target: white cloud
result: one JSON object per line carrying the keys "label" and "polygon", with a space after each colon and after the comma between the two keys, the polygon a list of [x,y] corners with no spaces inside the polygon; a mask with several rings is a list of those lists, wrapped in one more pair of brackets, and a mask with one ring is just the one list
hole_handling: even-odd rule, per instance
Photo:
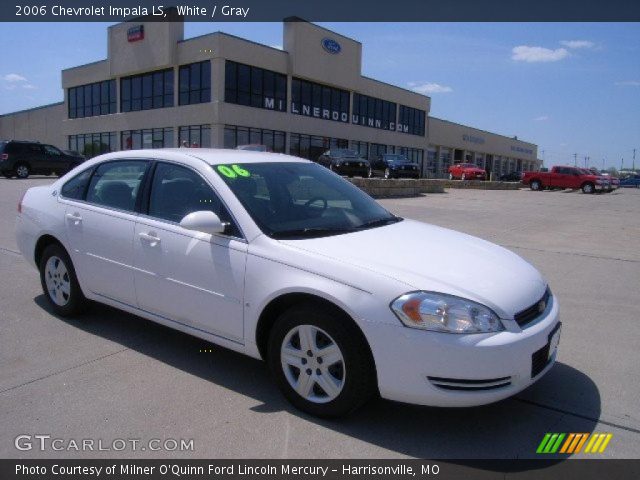
{"label": "white cloud", "polygon": [[619,81],[615,82],[615,85],[620,86],[625,86],[640,87],[640,81],[636,80],[629,80],[627,81]]}
{"label": "white cloud", "polygon": [[24,89],[36,89],[37,87],[29,83],[25,83],[27,84],[23,84],[22,87]]}
{"label": "white cloud", "polygon": [[592,48],[595,46],[594,42],[586,40],[565,40],[560,42],[560,44],[566,47],[571,49]]}
{"label": "white cloud", "polygon": [[532,120],[537,121],[545,121],[549,119],[549,116],[545,115],[541,115],[541,116],[536,117]]}
{"label": "white cloud", "polygon": [[0,78],[6,82],[12,83],[21,82],[26,82],[27,80],[26,78],[20,75],[14,73],[10,73],[5,75]]}
{"label": "white cloud", "polygon": [[276,45],[271,45],[271,47],[277,49],[281,50],[283,49],[283,45],[279,44],[274,44]]}
{"label": "white cloud", "polygon": [[408,85],[412,90],[418,93],[424,94],[443,93],[448,93],[454,91],[451,87],[435,83],[430,82],[424,83],[410,82]]}
{"label": "white cloud", "polygon": [[542,47],[521,45],[523,46],[517,46],[512,49],[512,59],[516,61],[522,61],[530,63],[541,62],[553,62],[561,60],[567,57],[569,54],[568,50],[564,48],[550,49]]}

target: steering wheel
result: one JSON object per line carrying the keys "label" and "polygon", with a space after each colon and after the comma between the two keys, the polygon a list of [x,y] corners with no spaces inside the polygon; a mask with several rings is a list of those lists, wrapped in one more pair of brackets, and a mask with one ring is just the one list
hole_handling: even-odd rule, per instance
{"label": "steering wheel", "polygon": [[[305,202],[304,206],[306,207],[304,208],[309,208],[317,211],[319,217],[325,211],[328,205],[326,198],[318,196],[312,198]],[[319,201],[323,202],[322,203],[322,206],[320,210],[316,210],[320,207],[318,206],[320,205],[311,207],[315,203]]]}

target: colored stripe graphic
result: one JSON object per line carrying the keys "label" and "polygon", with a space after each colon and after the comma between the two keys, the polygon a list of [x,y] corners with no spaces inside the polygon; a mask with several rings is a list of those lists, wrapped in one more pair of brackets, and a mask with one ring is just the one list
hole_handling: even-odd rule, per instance
{"label": "colored stripe graphic", "polygon": [[586,443],[584,453],[603,453],[606,449],[613,435],[610,433],[594,433],[590,435],[589,433],[546,433],[538,447],[535,453],[550,454],[558,453],[563,454],[576,454],[581,452]]}

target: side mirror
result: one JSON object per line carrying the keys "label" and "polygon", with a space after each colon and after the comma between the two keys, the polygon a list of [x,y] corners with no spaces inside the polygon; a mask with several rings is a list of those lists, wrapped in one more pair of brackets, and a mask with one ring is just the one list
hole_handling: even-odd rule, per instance
{"label": "side mirror", "polygon": [[210,211],[196,211],[185,216],[180,222],[180,226],[188,230],[196,231],[211,234],[219,234],[225,232],[226,226],[214,212]]}

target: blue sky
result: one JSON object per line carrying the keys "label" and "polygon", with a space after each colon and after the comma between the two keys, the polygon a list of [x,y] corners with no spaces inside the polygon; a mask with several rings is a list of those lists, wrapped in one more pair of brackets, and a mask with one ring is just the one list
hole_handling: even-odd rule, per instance
{"label": "blue sky", "polygon": [[[640,23],[543,23],[527,24],[505,23],[405,23],[401,24],[363,23],[321,23],[325,27],[363,42],[363,74],[394,84],[426,93],[432,97],[431,115],[530,141],[539,145],[539,155],[549,165],[572,162],[576,152],[581,164],[588,155],[592,165],[620,167],[621,159],[630,166],[633,148],[637,148],[636,165],[640,165]],[[0,114],[62,100],[60,69],[106,58],[106,23],[49,23],[17,24],[4,23],[0,29],[0,41],[5,47],[0,68]],[[184,30],[187,38],[219,30],[273,46],[282,44],[282,24],[275,23],[187,23]]]}

